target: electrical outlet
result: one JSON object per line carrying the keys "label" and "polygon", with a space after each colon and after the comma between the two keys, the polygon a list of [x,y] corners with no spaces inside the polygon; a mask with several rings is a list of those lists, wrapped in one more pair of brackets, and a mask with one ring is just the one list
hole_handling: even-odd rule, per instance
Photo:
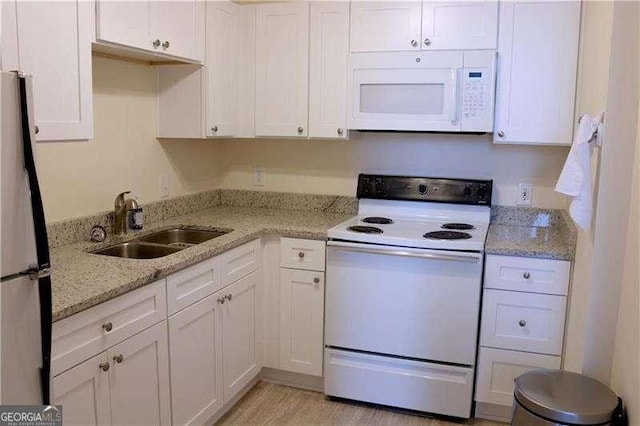
{"label": "electrical outlet", "polygon": [[256,186],[265,186],[266,184],[266,172],[264,167],[255,166],[253,170],[253,185]]}
{"label": "electrical outlet", "polygon": [[517,205],[521,205],[530,206],[532,205],[533,187],[533,183],[519,183],[518,186]]}
{"label": "electrical outlet", "polygon": [[165,198],[169,196],[169,175],[167,174],[160,174],[159,177],[159,182],[160,192],[161,198]]}

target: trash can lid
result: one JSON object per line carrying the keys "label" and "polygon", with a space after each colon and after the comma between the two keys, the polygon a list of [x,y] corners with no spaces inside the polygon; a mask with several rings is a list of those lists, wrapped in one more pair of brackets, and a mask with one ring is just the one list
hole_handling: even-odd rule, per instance
{"label": "trash can lid", "polygon": [[596,425],[610,421],[618,403],[616,394],[611,391],[608,387],[596,380],[586,376],[566,371],[535,370],[517,377],[515,385],[515,397],[518,403],[535,414],[555,422],[579,425]]}

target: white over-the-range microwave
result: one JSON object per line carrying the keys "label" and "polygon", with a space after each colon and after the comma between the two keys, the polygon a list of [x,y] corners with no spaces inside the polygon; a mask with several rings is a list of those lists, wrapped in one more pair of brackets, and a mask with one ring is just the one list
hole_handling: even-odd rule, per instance
{"label": "white over-the-range microwave", "polygon": [[349,72],[348,128],[355,130],[427,131],[440,132],[493,132],[496,71],[496,50],[452,50],[448,51],[414,52],[355,53],[350,55]]}

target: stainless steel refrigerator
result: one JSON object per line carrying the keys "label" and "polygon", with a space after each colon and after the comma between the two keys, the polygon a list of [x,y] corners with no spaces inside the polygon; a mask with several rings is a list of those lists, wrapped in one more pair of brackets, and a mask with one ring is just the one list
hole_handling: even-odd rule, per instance
{"label": "stainless steel refrigerator", "polygon": [[0,77],[0,107],[1,143],[0,158],[1,173],[0,188],[1,197],[0,236],[1,244],[0,301],[0,404],[49,404],[50,392],[51,309],[51,285],[49,251],[42,200],[37,177],[34,156],[35,126],[33,120],[31,77],[19,72],[1,72]]}

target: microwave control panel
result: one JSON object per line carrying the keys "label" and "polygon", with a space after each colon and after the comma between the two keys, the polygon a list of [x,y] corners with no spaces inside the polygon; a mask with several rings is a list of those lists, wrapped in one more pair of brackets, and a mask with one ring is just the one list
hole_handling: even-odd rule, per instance
{"label": "microwave control panel", "polygon": [[486,107],[488,90],[487,84],[490,80],[488,76],[488,70],[480,69],[470,69],[464,69],[463,86],[462,115],[463,119],[475,119],[484,116]]}

